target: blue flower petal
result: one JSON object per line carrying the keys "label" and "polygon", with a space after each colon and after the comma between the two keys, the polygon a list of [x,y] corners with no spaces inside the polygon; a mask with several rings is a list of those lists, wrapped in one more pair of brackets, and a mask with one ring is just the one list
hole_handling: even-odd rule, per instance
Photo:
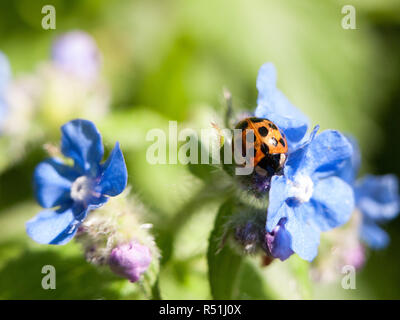
{"label": "blue flower petal", "polygon": [[127,184],[127,170],[123,155],[118,142],[117,142],[109,157],[102,167],[102,172],[101,179],[100,183],[101,193],[111,196],[115,196],[121,193],[125,188]]}
{"label": "blue flower petal", "polygon": [[101,136],[96,127],[91,121],[79,119],[71,121],[61,127],[62,132],[61,149],[64,155],[71,158],[75,161],[75,166],[85,173],[90,174],[94,176],[97,175],[98,165],[103,157],[104,151]]}
{"label": "blue flower petal", "polygon": [[296,149],[299,143],[301,143],[302,139],[305,135],[307,130],[307,126],[301,121],[297,119],[293,119],[281,116],[277,113],[273,112],[268,112],[264,111],[259,113],[257,108],[254,116],[261,118],[265,118],[271,121],[276,124],[279,128],[284,133],[288,143],[289,152]]}
{"label": "blue flower petal", "polygon": [[290,257],[294,253],[291,247],[291,237],[289,233],[285,229],[286,218],[283,218],[279,223],[272,233],[267,233],[266,238],[268,248],[273,257],[278,258],[283,261]]}
{"label": "blue flower petal", "polygon": [[[267,221],[266,228],[268,232],[272,232],[275,228],[282,220],[286,221],[285,228],[290,236],[291,242],[291,249],[295,252],[302,258],[309,261],[313,260],[317,254],[319,244],[320,232],[317,226],[313,223],[312,218],[315,214],[315,208],[309,202],[296,205],[289,205],[287,201],[275,200],[270,192],[270,202],[268,210]],[[285,188],[287,181],[284,177],[273,177],[274,182],[271,186],[271,192],[273,189],[273,185],[275,184],[274,194],[278,196],[281,191],[284,195],[288,194]],[[286,233],[281,240],[287,243],[288,239]],[[282,247],[282,252],[288,248]],[[273,209],[271,211],[271,203]]]}
{"label": "blue flower petal", "polygon": [[313,222],[311,217],[312,217],[315,209],[313,207],[309,202],[307,202],[300,205],[291,207],[286,204],[280,209],[285,211],[288,218],[285,228],[291,236],[291,249],[295,252],[304,260],[311,261],[317,256],[320,239],[320,232]]}
{"label": "blue flower petal", "polygon": [[320,180],[319,180],[314,187],[313,195],[311,201],[315,207],[316,210],[313,216],[313,221],[321,231],[326,231],[344,224],[348,221],[354,209],[354,196],[352,188],[346,183],[338,177],[332,177]]}
{"label": "blue flower petal", "polygon": [[74,202],[74,203],[70,205],[72,212],[76,221],[80,223],[81,222],[85,219],[87,215],[90,211],[95,209],[101,206],[102,205],[97,205],[85,204],[77,202]]}
{"label": "blue flower petal", "polygon": [[357,206],[364,216],[375,221],[380,222],[386,221],[395,218],[399,212],[398,180],[396,176],[389,174],[381,176],[367,175],[363,178],[357,181],[355,187],[355,191]]}
{"label": "blue flower petal", "polygon": [[356,179],[361,163],[361,155],[359,147],[357,141],[354,137],[347,135],[346,136],[346,137],[351,144],[353,148],[353,152],[351,158],[347,159],[343,164],[341,169],[339,170],[338,175],[338,176],[351,185],[353,185]]}
{"label": "blue flower petal", "polygon": [[56,244],[60,245],[68,242],[72,239],[76,232],[78,227],[78,223],[75,219],[74,214],[71,208],[63,210],[46,210],[42,211],[32,219],[26,223],[26,230],[28,235],[35,241],[42,244]]}
{"label": "blue flower petal", "polygon": [[[103,206],[108,200],[108,197],[104,195],[99,196],[101,197],[92,197],[92,198],[88,200],[87,209],[88,212],[99,208]],[[82,219],[83,220],[85,217],[82,218]],[[82,220],[80,219],[76,218],[79,220]]]}
{"label": "blue flower petal", "polygon": [[281,215],[286,213],[286,211],[280,211],[280,209],[284,204],[286,200],[288,191],[287,192],[288,184],[287,180],[285,176],[273,176],[271,179],[271,185],[269,193],[269,203],[268,208],[266,228],[268,232],[272,232],[278,224],[282,218],[287,218]]}
{"label": "blue flower petal", "polygon": [[361,226],[360,235],[361,239],[370,247],[377,250],[385,248],[389,243],[390,240],[388,234],[376,224],[373,222],[367,219],[366,221],[365,218]]}
{"label": "blue flower petal", "polygon": [[297,146],[297,149],[292,152],[290,152],[284,170],[285,175],[291,179],[293,179],[293,178],[299,169],[303,166],[304,160],[308,151],[309,146],[313,141],[320,127],[318,125],[313,128],[313,129],[309,136],[302,143]]}
{"label": "blue flower petal", "polygon": [[76,172],[70,167],[63,164],[60,160],[53,158],[41,162],[35,169],[34,174],[34,183],[35,195],[38,202],[42,207],[47,208],[58,206],[71,200],[70,197],[70,188],[73,182],[78,176]]}
{"label": "blue flower petal", "polygon": [[309,120],[300,110],[293,106],[285,96],[276,87],[276,70],[272,63],[266,63],[259,70],[257,81],[257,87],[259,94],[257,102],[258,105],[255,111],[255,116],[268,119],[275,123],[285,134],[290,148],[294,148],[296,143],[300,142],[306,133],[308,126]]}
{"label": "blue flower petal", "polygon": [[314,138],[310,143],[305,145],[302,149],[302,155],[297,157],[294,154],[290,160],[290,156],[286,165],[288,167],[285,172],[291,176],[300,172],[305,175],[311,176],[315,179],[337,174],[339,170],[342,167],[345,160],[351,157],[353,150],[351,145],[345,136],[339,132],[334,130],[325,130]]}

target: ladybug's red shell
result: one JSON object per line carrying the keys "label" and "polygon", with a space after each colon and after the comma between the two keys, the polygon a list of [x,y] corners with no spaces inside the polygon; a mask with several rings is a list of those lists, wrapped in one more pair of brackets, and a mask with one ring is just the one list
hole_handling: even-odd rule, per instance
{"label": "ladybug's red shell", "polygon": [[254,134],[254,158],[251,158],[252,166],[256,167],[256,170],[260,168],[267,171],[266,175],[272,175],[283,168],[288,150],[287,142],[285,136],[274,123],[267,119],[253,117],[247,118],[241,121],[236,125],[235,129],[242,129],[241,140],[237,139],[236,143],[242,143],[242,151],[245,153],[248,148],[251,147],[250,142],[247,141],[246,137],[249,130],[251,130]]}

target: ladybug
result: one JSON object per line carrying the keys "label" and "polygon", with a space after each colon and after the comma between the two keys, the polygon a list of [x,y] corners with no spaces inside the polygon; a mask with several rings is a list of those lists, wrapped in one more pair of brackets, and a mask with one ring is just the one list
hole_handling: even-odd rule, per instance
{"label": "ladybug", "polygon": [[287,158],[288,148],[285,136],[273,122],[267,119],[254,117],[250,117],[240,121],[234,128],[242,130],[241,136],[236,140],[236,144],[242,144],[242,157],[246,156],[246,151],[253,147],[252,143],[248,141],[248,137],[251,137],[251,142],[253,139],[253,135],[247,132],[251,130],[254,134],[254,157],[250,157],[250,163],[255,169],[256,173],[262,176],[266,176],[270,177],[277,174],[281,174],[282,170]]}

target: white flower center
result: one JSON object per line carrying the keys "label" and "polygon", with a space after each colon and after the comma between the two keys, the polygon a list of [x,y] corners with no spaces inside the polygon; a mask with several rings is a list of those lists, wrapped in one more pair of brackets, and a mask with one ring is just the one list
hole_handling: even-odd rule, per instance
{"label": "white flower center", "polygon": [[308,176],[300,175],[294,178],[296,179],[292,182],[292,183],[290,191],[290,194],[295,198],[301,203],[308,202],[310,199],[313,193],[313,182],[311,178]]}
{"label": "white flower center", "polygon": [[93,182],[88,177],[84,176],[79,176],[73,183],[71,187],[70,195],[73,200],[78,202],[82,202],[86,199],[92,194]]}

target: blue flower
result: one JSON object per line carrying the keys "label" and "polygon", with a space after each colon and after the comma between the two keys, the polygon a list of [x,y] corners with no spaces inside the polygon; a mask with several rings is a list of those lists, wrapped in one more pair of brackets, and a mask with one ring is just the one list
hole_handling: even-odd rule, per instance
{"label": "blue flower", "polygon": [[379,227],[379,225],[396,217],[399,212],[399,204],[398,181],[396,176],[388,174],[381,176],[367,175],[357,181],[354,188],[356,199],[356,207],[363,215],[360,233],[361,239],[373,249],[381,249],[387,246],[389,242],[389,237],[386,232]]}
{"label": "blue flower", "polygon": [[352,146],[342,134],[333,130],[327,130],[316,136],[316,127],[307,141],[303,143],[300,147],[289,155],[284,171],[284,175],[272,177],[266,228],[267,233],[273,236],[267,244],[272,254],[284,261],[290,254],[290,249],[302,258],[309,261],[313,260],[317,254],[321,232],[337,227],[347,222],[354,208],[354,196],[352,188],[344,181],[335,175],[347,159],[351,157],[352,151]]}
{"label": "blue flower", "polygon": [[29,236],[38,243],[53,244],[64,244],[71,240],[81,223],[85,218],[90,210],[100,207],[107,201],[109,196],[115,196],[119,194],[125,189],[127,182],[127,171],[123,155],[118,142],[105,162],[101,164],[104,152],[101,135],[93,123],[86,120],[77,119],[69,122],[62,127],[61,150],[64,156],[71,158],[75,164],[70,167],[57,158],[50,158],[40,163],[36,168],[34,174],[34,183],[35,195],[39,204],[46,209],[41,212],[26,224],[26,229]]}
{"label": "blue flower", "polygon": [[367,175],[360,179],[356,180],[361,161],[361,157],[357,141],[353,138],[349,138],[353,146],[354,152],[352,157],[339,173],[339,176],[346,180],[354,189],[356,203],[355,205],[362,215],[362,220],[360,228],[360,237],[368,246],[374,249],[381,249],[387,246],[389,242],[389,236],[379,225],[396,217],[400,210],[398,186],[398,180],[396,176],[390,174],[381,176],[371,175]]}
{"label": "blue flower", "polygon": [[259,93],[257,103],[257,107],[255,111],[255,116],[268,119],[275,123],[284,133],[286,137],[290,151],[295,150],[302,141],[307,131],[309,123],[308,119],[300,110],[293,106],[280,90],[276,89],[276,70],[272,63],[265,63],[259,70],[257,81],[257,88]]}
{"label": "blue flower", "polygon": [[353,136],[347,135],[346,137],[351,144],[353,148],[353,153],[351,157],[345,161],[345,163],[343,167],[338,172],[338,176],[352,186],[353,186],[356,180],[359,169],[361,165],[361,155],[360,150],[358,144],[356,140]]}

